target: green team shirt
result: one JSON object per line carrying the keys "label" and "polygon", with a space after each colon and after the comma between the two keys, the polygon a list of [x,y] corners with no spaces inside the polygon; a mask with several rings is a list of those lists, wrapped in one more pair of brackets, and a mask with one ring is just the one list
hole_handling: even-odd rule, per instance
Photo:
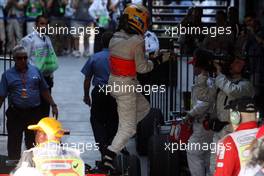
{"label": "green team shirt", "polygon": [[42,14],[43,13],[43,9],[39,1],[35,0],[31,0],[31,2],[30,0],[26,10],[26,16],[29,17],[36,17]]}

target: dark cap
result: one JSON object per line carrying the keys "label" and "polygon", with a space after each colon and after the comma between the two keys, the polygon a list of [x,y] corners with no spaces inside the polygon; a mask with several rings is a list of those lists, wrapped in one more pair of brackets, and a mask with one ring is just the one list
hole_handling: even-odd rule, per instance
{"label": "dark cap", "polygon": [[229,102],[229,105],[225,106],[225,109],[231,109],[235,111],[243,112],[254,113],[252,112],[257,112],[257,107],[256,107],[254,99],[250,97],[243,97],[241,98],[240,98],[233,100]]}

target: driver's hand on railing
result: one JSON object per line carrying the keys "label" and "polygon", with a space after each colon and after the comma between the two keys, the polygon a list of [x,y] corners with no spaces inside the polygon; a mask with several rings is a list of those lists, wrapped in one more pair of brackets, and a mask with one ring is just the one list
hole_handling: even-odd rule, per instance
{"label": "driver's hand on railing", "polygon": [[152,61],[154,65],[154,69],[159,65],[162,63],[162,56],[161,55],[155,56],[155,52],[151,52],[153,53],[149,53],[149,60],[151,60]]}

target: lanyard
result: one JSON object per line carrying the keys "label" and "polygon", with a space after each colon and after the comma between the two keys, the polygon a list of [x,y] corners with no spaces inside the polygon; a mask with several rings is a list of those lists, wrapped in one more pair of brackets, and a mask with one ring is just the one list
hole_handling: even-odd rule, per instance
{"label": "lanyard", "polygon": [[24,89],[26,89],[26,82],[25,73],[22,73],[20,74],[22,83]]}
{"label": "lanyard", "polygon": [[22,88],[23,86],[21,93],[21,98],[28,98],[27,94],[26,83],[25,73],[21,73],[20,76],[21,74]]}

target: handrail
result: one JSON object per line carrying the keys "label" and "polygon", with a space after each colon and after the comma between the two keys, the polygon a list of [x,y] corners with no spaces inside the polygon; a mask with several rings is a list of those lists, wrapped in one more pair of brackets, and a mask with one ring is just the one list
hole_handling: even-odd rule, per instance
{"label": "handrail", "polygon": [[[184,9],[186,10],[190,8],[191,7],[193,6],[188,6],[172,5],[152,5],[152,8],[155,9],[157,8],[162,9],[177,9],[181,10],[179,9]],[[226,9],[226,6],[222,5],[217,5],[215,6],[196,6],[194,7],[199,7],[205,9],[213,9],[217,10],[222,9]]]}

